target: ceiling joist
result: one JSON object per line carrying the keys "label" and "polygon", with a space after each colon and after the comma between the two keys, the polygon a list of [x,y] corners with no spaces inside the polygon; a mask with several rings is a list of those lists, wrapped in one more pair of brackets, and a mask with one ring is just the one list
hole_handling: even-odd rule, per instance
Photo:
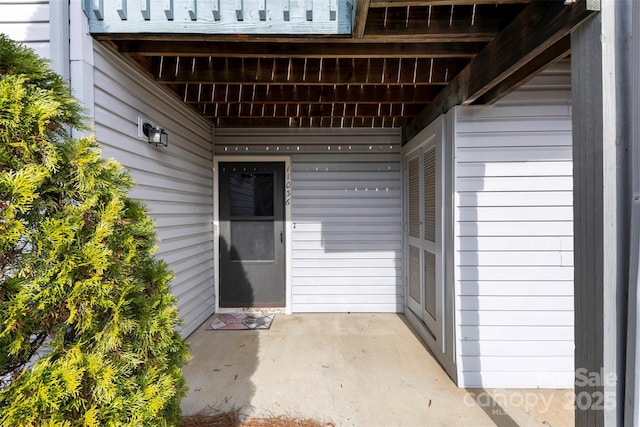
{"label": "ceiling joist", "polygon": [[331,128],[396,128],[406,124],[406,118],[390,117],[364,118],[366,117],[303,117],[275,118],[264,117],[258,118],[244,118],[230,117],[228,118],[217,118],[214,123],[216,127],[221,128],[291,128],[295,127],[306,128],[314,127]]}
{"label": "ceiling joist", "polygon": [[202,104],[200,111],[203,116],[210,119],[235,117],[240,118],[257,118],[261,117],[282,118],[292,117],[297,118],[330,118],[339,119],[343,117],[348,118],[373,118],[381,116],[402,118],[408,115],[415,115],[422,106],[415,104],[362,104],[354,103],[346,104],[342,103],[332,104],[300,104],[296,103],[286,104],[269,104],[259,107],[254,104],[241,103],[225,104]]}
{"label": "ceiling joist", "polygon": [[224,82],[228,84],[283,84],[332,85],[336,84],[367,85],[409,84],[418,85],[444,85],[467,65],[468,60],[462,59],[407,58],[275,58],[202,58],[161,57],[154,60],[152,68],[155,79],[160,83],[181,83],[196,84],[214,82]]}
{"label": "ceiling joist", "polygon": [[[93,37],[111,46],[150,77],[218,127],[388,127],[407,126],[405,136],[415,135],[441,113],[458,104],[490,104],[502,98],[549,64],[567,56],[570,50],[568,34],[575,25],[588,16],[584,0],[565,7],[563,0],[353,0],[353,35],[299,34],[242,32],[243,26],[236,23],[228,34],[200,32],[164,34],[160,32],[121,33],[92,33]],[[268,22],[273,13],[266,10],[261,22]]]}
{"label": "ceiling joist", "polygon": [[413,103],[426,104],[445,86],[399,86],[395,85],[387,87],[383,86],[354,85],[332,86],[313,86],[251,85],[200,84],[180,86],[177,92],[183,101],[190,104],[219,103],[252,103],[256,104],[265,103],[271,104],[288,103],[316,103],[321,104],[344,103],[377,104],[386,103]]}

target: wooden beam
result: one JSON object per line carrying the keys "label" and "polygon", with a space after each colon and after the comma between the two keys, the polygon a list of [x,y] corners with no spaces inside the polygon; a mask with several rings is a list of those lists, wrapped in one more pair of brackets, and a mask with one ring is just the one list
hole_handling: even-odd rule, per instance
{"label": "wooden beam", "polygon": [[473,102],[514,74],[571,32],[579,24],[594,12],[587,8],[586,1],[579,1],[576,5],[566,6],[560,2],[536,2],[531,4],[524,10],[457,75],[447,87],[435,98],[433,102],[412,121],[407,128],[405,134],[407,141],[417,134],[441,114],[460,104]]}
{"label": "wooden beam", "polygon": [[532,0],[371,0],[370,8],[403,7],[426,6],[448,6],[469,5],[492,4],[492,5],[499,4],[521,4],[530,3]]}
{"label": "wooden beam", "polygon": [[357,39],[361,39],[365,36],[365,32],[367,24],[367,19],[369,10],[370,0],[357,0],[355,12],[354,23],[353,37]]}
{"label": "wooden beam", "polygon": [[473,58],[482,48],[485,43],[393,43],[352,43],[334,42],[327,40],[322,43],[314,43],[303,42],[299,40],[295,42],[227,42],[203,41],[196,43],[188,43],[172,38],[165,40],[113,40],[121,54],[136,56],[172,56],[205,57],[220,57],[319,58],[430,58]]}
{"label": "wooden beam", "polygon": [[570,54],[571,46],[570,36],[567,35],[544,52],[507,78],[480,97],[474,101],[474,104],[492,104],[498,101],[512,92],[532,78],[540,71],[550,64],[554,63],[565,58]]}

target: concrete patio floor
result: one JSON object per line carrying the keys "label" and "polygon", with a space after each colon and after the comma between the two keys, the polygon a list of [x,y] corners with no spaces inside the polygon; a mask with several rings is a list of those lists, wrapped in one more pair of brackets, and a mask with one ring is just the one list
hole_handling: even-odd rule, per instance
{"label": "concrete patio floor", "polygon": [[183,370],[190,390],[182,403],[183,415],[240,408],[249,416],[290,415],[308,417],[342,426],[573,426],[572,390],[508,390],[458,389],[406,323],[403,316],[395,314],[311,314],[291,315],[277,314],[270,330],[254,331],[206,331],[211,318],[189,337],[192,358]]}

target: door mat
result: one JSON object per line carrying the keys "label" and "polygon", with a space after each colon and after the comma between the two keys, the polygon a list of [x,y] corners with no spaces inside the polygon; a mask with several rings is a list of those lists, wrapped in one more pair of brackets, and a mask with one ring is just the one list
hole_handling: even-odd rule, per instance
{"label": "door mat", "polygon": [[211,324],[207,328],[207,330],[264,330],[269,329],[276,314],[248,313],[226,313],[218,315]]}

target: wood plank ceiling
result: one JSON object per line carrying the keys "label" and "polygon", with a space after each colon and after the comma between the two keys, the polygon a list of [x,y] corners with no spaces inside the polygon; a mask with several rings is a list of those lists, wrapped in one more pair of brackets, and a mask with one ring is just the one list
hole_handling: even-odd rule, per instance
{"label": "wood plank ceiling", "polygon": [[[420,130],[416,123],[431,119],[450,103],[469,102],[468,96],[456,97],[461,79],[469,85],[471,62],[482,52],[486,58],[480,64],[488,69],[484,78],[490,82],[473,101],[491,103],[508,93],[544,66],[569,54],[568,32],[585,16],[584,6],[571,22],[566,22],[570,13],[562,1],[533,2],[524,0],[358,0],[355,6],[354,32],[352,36],[309,36],[305,37],[238,35],[93,34],[96,38],[111,45],[154,79],[218,127],[393,127],[408,126],[413,134]],[[532,57],[523,59],[529,52],[523,52],[503,69],[490,69],[512,53],[500,51],[512,38],[511,32],[533,42]],[[547,10],[563,18],[544,37],[536,35],[548,27]],[[475,73],[484,73],[484,69],[475,69]]]}

